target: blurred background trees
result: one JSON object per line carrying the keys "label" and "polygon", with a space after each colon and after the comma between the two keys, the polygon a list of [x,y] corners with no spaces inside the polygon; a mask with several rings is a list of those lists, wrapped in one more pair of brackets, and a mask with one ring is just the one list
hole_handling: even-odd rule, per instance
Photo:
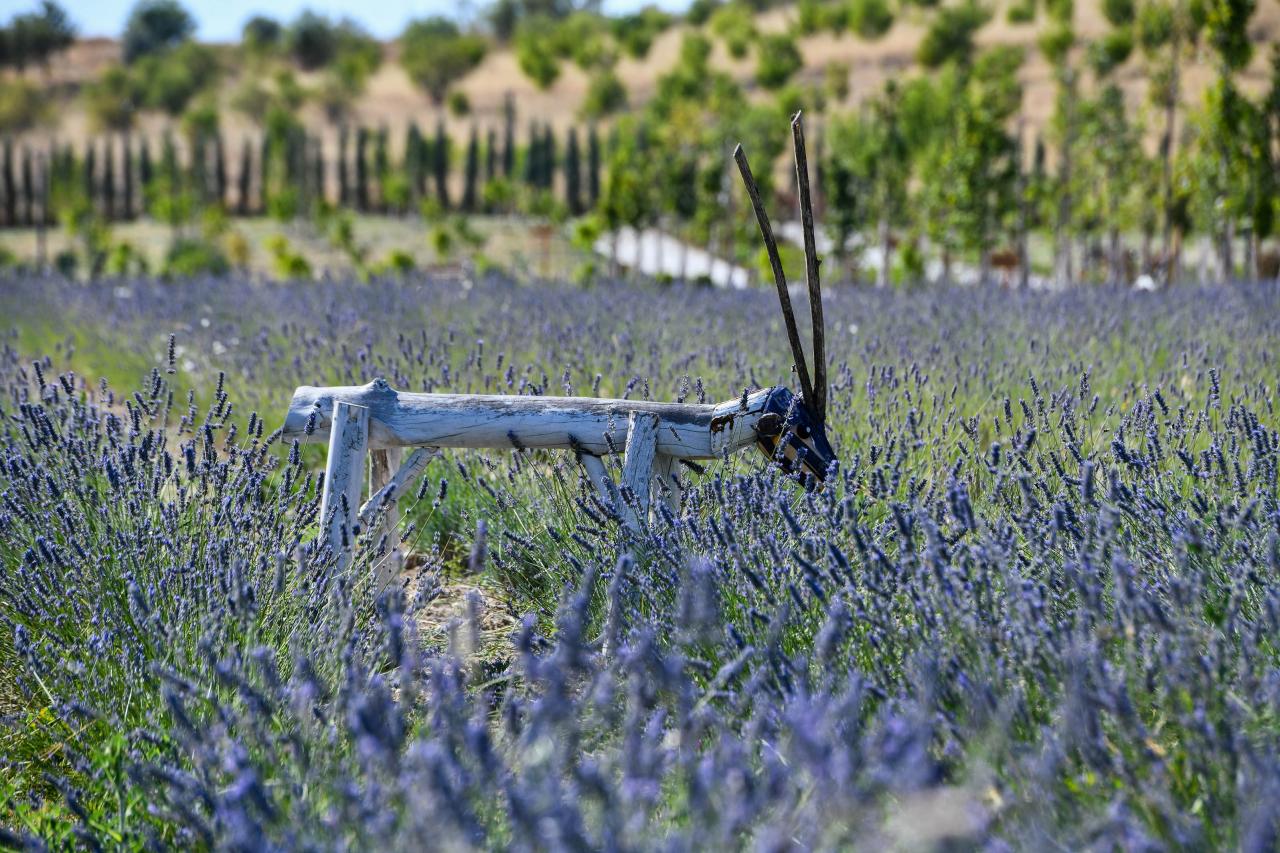
{"label": "blurred background trees", "polygon": [[[1182,279],[1187,241],[1211,246],[1210,265],[1221,278],[1273,276],[1280,103],[1280,48],[1271,50],[1265,92],[1256,85],[1254,0],[1098,0],[1103,30],[1081,36],[1074,0],[1025,0],[1003,8],[1009,27],[1034,26],[1024,48],[981,39],[999,8],[977,0],[942,3],[876,0],[806,0],[762,16],[766,2],[700,0],[682,17],[649,8],[618,17],[570,0],[500,0],[469,21],[437,16],[409,21],[391,49],[354,22],[305,10],[287,22],[262,13],[246,20],[236,45],[207,45],[194,40],[195,21],[177,0],[140,0],[121,34],[118,57],[72,91],[47,82],[54,57],[74,45],[75,24],[53,1],[15,13],[0,30],[0,127],[12,138],[0,174],[5,225],[96,216],[109,223],[151,216],[185,236],[210,216],[269,216],[327,234],[333,210],[439,219],[444,214],[523,214],[552,225],[569,216],[591,220],[584,231],[605,234],[624,226],[657,229],[727,261],[754,269],[757,249],[738,185],[726,168],[733,142],[744,140],[776,210],[790,210],[794,180],[784,159],[786,119],[799,108],[808,114],[813,175],[834,261],[846,277],[886,286],[920,279],[1124,284],[1145,272],[1163,281]],[[917,32],[912,66],[853,89],[850,62],[806,58],[808,38],[884,39],[901,24]],[[518,98],[476,103],[475,75],[495,53],[509,55],[531,86],[558,100],[567,74],[582,93],[551,120],[524,111]],[[419,114],[372,121],[360,102],[389,56],[425,99]],[[53,141],[48,133],[67,98],[84,112],[88,137]],[[664,70],[638,89],[633,74],[659,37],[673,39]],[[1024,88],[1032,61],[1049,70],[1053,103],[1027,105]],[[1204,96],[1188,99],[1186,75],[1191,66],[1213,72]]]}

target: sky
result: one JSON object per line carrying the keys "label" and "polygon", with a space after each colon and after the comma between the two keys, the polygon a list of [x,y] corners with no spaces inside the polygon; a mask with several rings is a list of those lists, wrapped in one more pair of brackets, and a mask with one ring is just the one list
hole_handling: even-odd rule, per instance
{"label": "sky", "polygon": [[[397,36],[407,21],[416,17],[438,14],[467,18],[477,16],[486,3],[464,0],[320,0],[180,0],[197,21],[199,40],[228,41],[237,39],[244,21],[256,14],[265,14],[286,22],[305,8],[334,17],[351,17],[380,39]],[[60,0],[83,36],[117,36],[122,30],[134,0]],[[0,20],[38,7],[38,0],[0,0]],[[648,4],[653,0],[605,0],[604,7],[610,13],[629,12]],[[687,0],[657,0],[653,4],[669,9],[679,9],[687,6]]]}

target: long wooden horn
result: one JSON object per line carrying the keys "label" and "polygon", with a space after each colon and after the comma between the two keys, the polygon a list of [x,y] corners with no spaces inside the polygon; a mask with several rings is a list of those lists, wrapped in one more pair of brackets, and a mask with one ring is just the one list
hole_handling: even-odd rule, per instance
{"label": "long wooden horn", "polygon": [[770,223],[759,194],[759,190],[742,147],[739,143],[733,153],[747,191],[765,244],[773,274],[803,396],[806,401],[813,400],[813,388],[800,339],[783,269]]}
{"label": "long wooden horn", "polygon": [[801,112],[797,112],[792,121],[792,128],[806,263],[806,272],[811,314],[814,369],[812,395],[806,394],[806,402],[811,404],[813,413],[820,423],[825,423],[827,400],[827,371],[825,355],[825,337],[819,268],[820,264],[815,241],[813,209]]}

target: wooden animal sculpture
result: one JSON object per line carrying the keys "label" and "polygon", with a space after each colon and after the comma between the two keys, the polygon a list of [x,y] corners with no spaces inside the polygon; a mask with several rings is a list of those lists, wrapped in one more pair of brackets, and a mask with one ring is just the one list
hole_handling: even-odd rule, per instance
{"label": "wooden animal sculpture", "polygon": [[[767,388],[718,404],[687,404],[599,398],[413,393],[396,391],[380,378],[361,386],[322,387],[302,386],[295,391],[283,429],[284,439],[329,443],[321,507],[323,536],[343,564],[357,535],[375,521],[389,534],[397,524],[394,500],[442,448],[562,449],[574,453],[603,499],[632,528],[647,519],[651,498],[656,497],[678,512],[680,497],[677,464],[722,457],[754,444],[789,472],[823,481],[837,460],[825,432],[827,383],[819,271],[801,117],[797,113],[792,123],[813,332],[813,375],[808,369],[776,243],[745,154],[739,145],[734,153],[768,252],[801,390],[799,397],[784,387]],[[614,484],[600,457],[623,452],[623,481],[629,496]],[[371,497],[362,502],[366,454],[372,454]],[[390,577],[400,562],[395,552],[379,573]]]}

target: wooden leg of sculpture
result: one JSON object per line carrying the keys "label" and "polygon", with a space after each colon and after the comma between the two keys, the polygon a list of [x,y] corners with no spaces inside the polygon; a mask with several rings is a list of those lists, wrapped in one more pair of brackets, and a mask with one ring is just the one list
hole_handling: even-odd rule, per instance
{"label": "wooden leg of sculpture", "polygon": [[[403,566],[403,555],[400,549],[398,505],[392,498],[382,510],[377,528],[372,534],[372,541],[376,544],[385,540],[385,553],[375,561],[374,568],[375,589],[380,590],[396,580]],[[370,451],[370,496],[376,495],[388,485],[401,464],[403,453],[402,448],[395,447]]]}
{"label": "wooden leg of sculpture", "polygon": [[678,460],[674,457],[664,454],[657,454],[654,461],[653,472],[653,490],[655,501],[661,501],[674,516],[679,516],[682,496],[680,487],[676,477],[678,465]]}
{"label": "wooden leg of sculpture", "polygon": [[585,453],[579,454],[579,460],[587,473],[587,477],[599,494],[601,499],[606,505],[617,507],[620,501],[616,486],[604,466],[602,459],[598,456]]}
{"label": "wooden leg of sculpture", "polygon": [[650,500],[650,488],[657,448],[657,440],[660,417],[653,413],[632,411],[629,416],[629,427],[623,467],[623,484],[634,495],[635,507],[631,506],[625,500],[621,509],[624,520],[633,528],[639,529],[639,519],[648,519]]}
{"label": "wooden leg of sculpture", "polygon": [[349,564],[351,548],[359,531],[358,512],[361,502],[368,438],[369,408],[340,402],[334,403],[324,486],[321,504],[321,524],[326,543],[337,557],[339,568],[344,568]]}

